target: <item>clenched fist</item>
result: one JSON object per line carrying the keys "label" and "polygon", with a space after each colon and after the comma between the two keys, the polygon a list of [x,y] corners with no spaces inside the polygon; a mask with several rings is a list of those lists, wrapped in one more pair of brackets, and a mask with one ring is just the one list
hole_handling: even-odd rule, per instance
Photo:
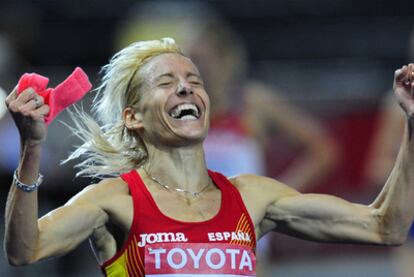
{"label": "clenched fist", "polygon": [[48,105],[44,104],[44,99],[31,88],[26,89],[21,93],[17,95],[17,87],[8,96],[5,101],[7,107],[12,116],[20,134],[22,144],[31,143],[29,144],[37,143],[41,143],[45,140],[47,131],[46,130],[46,126],[43,118],[48,114],[50,110]]}

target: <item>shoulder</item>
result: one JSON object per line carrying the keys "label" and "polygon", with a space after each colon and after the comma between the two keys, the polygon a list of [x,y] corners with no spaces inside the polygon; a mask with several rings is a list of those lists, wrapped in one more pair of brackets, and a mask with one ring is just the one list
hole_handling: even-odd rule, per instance
{"label": "shoulder", "polygon": [[263,219],[269,206],[283,198],[300,194],[300,193],[288,186],[274,179],[262,176],[251,174],[244,174],[229,178],[229,180],[236,188],[239,191],[245,205],[255,225],[259,224]]}
{"label": "shoulder", "polygon": [[131,196],[130,198],[128,185],[120,178],[107,178],[109,179],[104,179],[97,183],[89,185],[70,199],[64,206],[76,207],[80,208],[84,211],[90,211],[90,214],[98,215],[104,222],[110,221],[113,222],[130,222],[132,217],[131,209],[132,203]]}
{"label": "shoulder", "polygon": [[263,196],[271,194],[272,198],[277,197],[289,196],[299,194],[296,190],[272,178],[267,177],[258,175],[250,174],[243,174],[228,178],[229,180],[241,193],[247,194],[258,195],[263,195]]}
{"label": "shoulder", "polygon": [[67,204],[71,204],[82,203],[86,202],[91,203],[98,204],[111,198],[118,195],[129,195],[129,190],[128,185],[119,177],[115,178],[110,178],[104,179],[94,184],[89,185],[70,199]]}

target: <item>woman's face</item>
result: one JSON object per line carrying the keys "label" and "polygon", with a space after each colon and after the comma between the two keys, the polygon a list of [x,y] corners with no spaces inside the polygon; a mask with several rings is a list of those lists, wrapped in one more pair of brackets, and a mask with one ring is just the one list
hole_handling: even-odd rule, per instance
{"label": "woman's face", "polygon": [[175,146],[180,146],[198,143],[201,143],[207,135],[209,123],[209,99],[205,90],[203,82],[197,69],[190,59],[178,54],[168,53],[153,57],[139,72],[143,81],[142,91],[143,95],[138,109],[142,119],[142,127],[140,131],[143,139],[151,143],[156,144]]}

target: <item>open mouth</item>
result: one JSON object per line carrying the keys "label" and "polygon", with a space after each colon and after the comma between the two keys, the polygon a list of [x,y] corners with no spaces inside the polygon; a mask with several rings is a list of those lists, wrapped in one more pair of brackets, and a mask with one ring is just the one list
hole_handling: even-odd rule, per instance
{"label": "open mouth", "polygon": [[172,109],[170,110],[169,114],[172,118],[180,120],[195,120],[199,119],[200,115],[200,113],[199,109],[195,104],[189,103],[184,103],[176,106]]}

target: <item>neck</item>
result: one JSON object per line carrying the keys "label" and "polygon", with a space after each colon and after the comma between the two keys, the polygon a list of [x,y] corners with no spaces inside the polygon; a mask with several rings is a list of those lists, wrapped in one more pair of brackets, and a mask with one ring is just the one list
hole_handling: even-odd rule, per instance
{"label": "neck", "polygon": [[152,145],[147,145],[148,155],[148,161],[143,165],[146,174],[173,189],[177,188],[191,192],[198,192],[204,188],[209,182],[209,178],[205,162],[202,144],[197,145],[165,149],[159,149]]}

